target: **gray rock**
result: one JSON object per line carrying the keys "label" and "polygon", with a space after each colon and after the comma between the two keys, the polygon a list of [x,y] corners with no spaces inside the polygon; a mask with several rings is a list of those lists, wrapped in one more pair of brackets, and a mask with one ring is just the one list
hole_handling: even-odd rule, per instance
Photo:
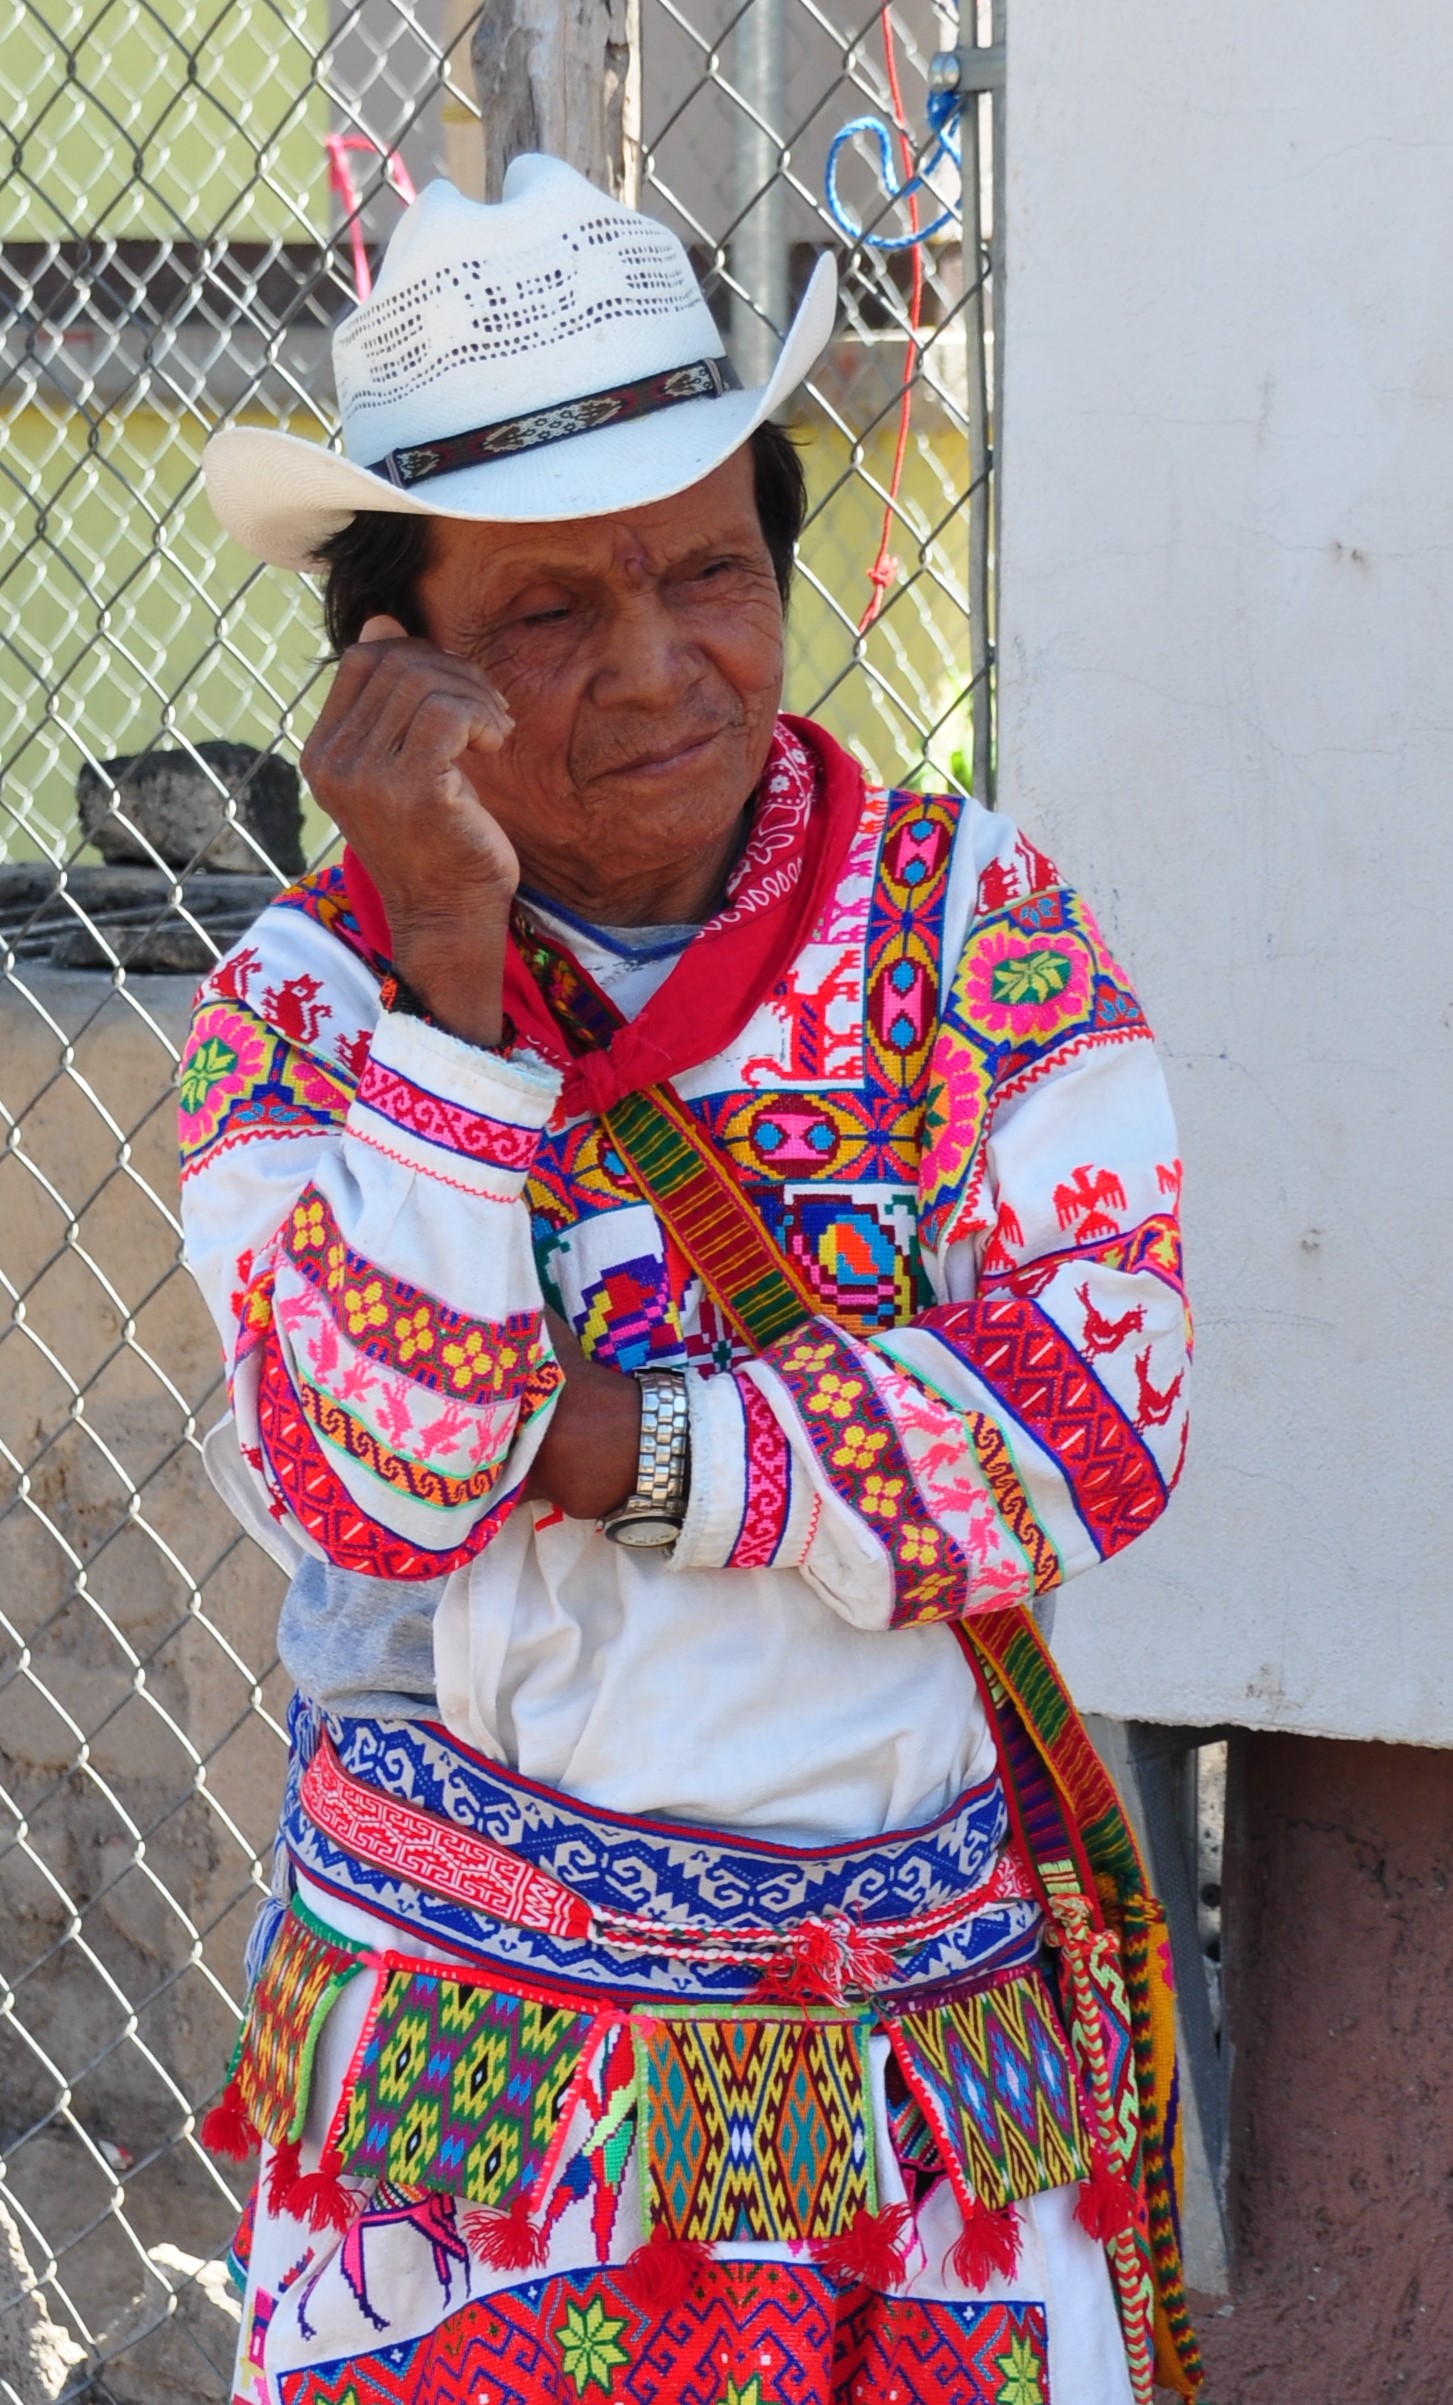
{"label": "gray rock", "polygon": [[20,2398],[27,2405],[40,2405],[59,2397],[74,2369],[85,2361],[85,2350],[51,2318],[44,2294],[35,2286],[16,2222],[0,2202],[0,2393]]}
{"label": "gray rock", "polygon": [[[242,743],[206,740],[189,750],[160,748],[83,767],[76,782],[81,823],[87,837],[110,862],[151,861],[156,854],[170,866],[256,876],[264,866],[242,829],[254,837],[268,859],[289,878],[303,871],[301,791],[298,773],[288,762]],[[235,802],[235,825],[228,815],[228,796]]]}
{"label": "gray rock", "polygon": [[[48,862],[0,863],[0,962],[49,960],[58,967],[111,970],[114,955],[128,970],[203,975],[244,933],[279,890],[274,877],[198,873],[175,879],[169,870],[127,865],[58,867]],[[180,909],[171,899],[180,886]]]}

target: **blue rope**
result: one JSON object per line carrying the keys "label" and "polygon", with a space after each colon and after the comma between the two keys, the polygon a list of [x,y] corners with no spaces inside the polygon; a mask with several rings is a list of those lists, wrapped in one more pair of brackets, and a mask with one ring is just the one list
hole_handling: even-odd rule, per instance
{"label": "blue rope", "polygon": [[864,243],[888,253],[909,250],[958,220],[960,211],[949,205],[931,223],[908,235],[892,236],[870,232],[852,221],[837,191],[838,160],[844,147],[860,134],[877,145],[879,179],[890,202],[902,203],[927,184],[927,179],[945,158],[961,171],[960,151],[954,135],[963,100],[958,90],[930,92],[926,112],[930,129],[936,137],[933,149],[911,177],[899,184],[893,168],[892,134],[881,118],[866,115],[844,125],[830,146],[825,169],[825,195],[828,211],[839,231],[851,242]]}

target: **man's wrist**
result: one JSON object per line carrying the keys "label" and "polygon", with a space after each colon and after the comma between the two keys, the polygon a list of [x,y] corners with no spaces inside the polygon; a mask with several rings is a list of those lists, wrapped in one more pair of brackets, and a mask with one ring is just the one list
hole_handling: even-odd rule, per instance
{"label": "man's wrist", "polygon": [[451,930],[404,936],[395,940],[391,963],[398,997],[384,1006],[412,1011],[465,1042],[482,1049],[497,1050],[505,1039],[503,985],[508,933],[508,914],[495,925],[467,930],[462,939]]}

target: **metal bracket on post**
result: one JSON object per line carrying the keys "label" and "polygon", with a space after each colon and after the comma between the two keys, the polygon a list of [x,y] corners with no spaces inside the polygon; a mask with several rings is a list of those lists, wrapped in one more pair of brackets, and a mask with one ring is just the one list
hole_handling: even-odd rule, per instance
{"label": "metal bracket on post", "polygon": [[1225,2044],[1218,2046],[1205,1979],[1198,1924],[1194,1829],[1183,1826],[1177,1788],[1181,1766],[1197,1748],[1232,1734],[1225,1727],[1191,1728],[1086,1717],[1092,1740],[1119,1789],[1143,1852],[1153,1888],[1165,1910],[1175,1974],[1177,2037],[1183,2072],[1182,2100],[1186,2155],[1186,2184],[1182,2215],[1182,2242],[1191,2286],[1224,2296],[1229,2284],[1229,2250],[1223,2193],[1226,2170]]}
{"label": "metal bracket on post", "polygon": [[929,90],[937,92],[955,92],[965,95],[1004,90],[1006,47],[1003,41],[983,46],[963,46],[935,53],[929,62]]}

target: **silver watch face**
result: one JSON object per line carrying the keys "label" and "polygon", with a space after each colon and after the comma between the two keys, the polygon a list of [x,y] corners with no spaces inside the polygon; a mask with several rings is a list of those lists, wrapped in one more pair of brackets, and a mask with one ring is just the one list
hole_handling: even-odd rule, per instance
{"label": "silver watch face", "polygon": [[634,1548],[661,1548],[674,1543],[680,1534],[681,1522],[663,1515],[644,1514],[603,1524],[603,1532],[615,1542]]}

